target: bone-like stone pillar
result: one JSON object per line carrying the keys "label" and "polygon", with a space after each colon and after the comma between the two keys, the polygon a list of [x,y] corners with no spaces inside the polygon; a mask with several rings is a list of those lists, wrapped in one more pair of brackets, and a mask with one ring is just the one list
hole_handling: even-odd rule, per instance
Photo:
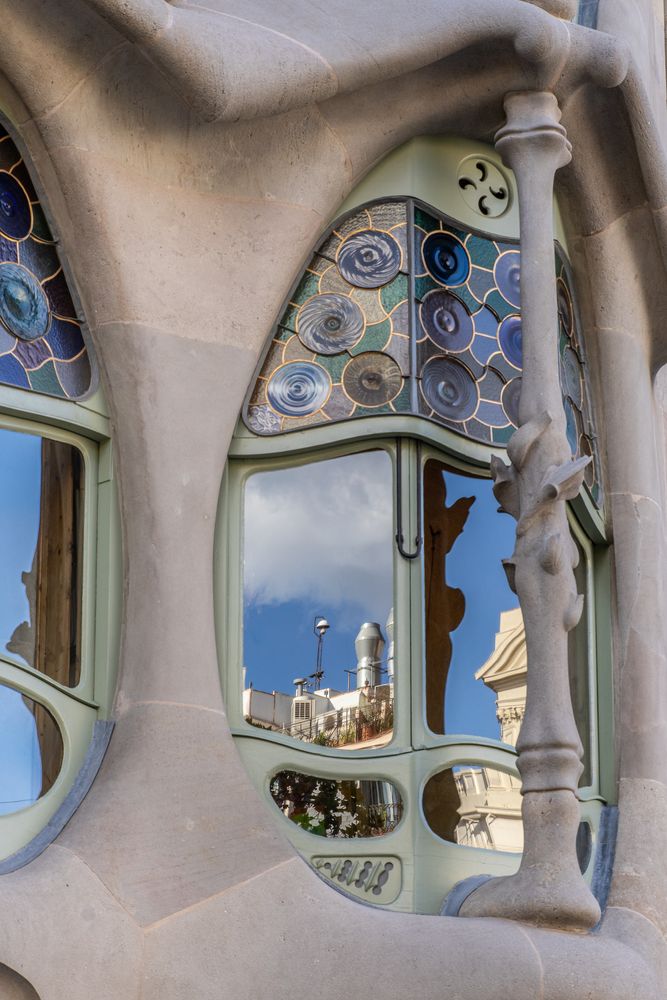
{"label": "bone-like stone pillar", "polygon": [[528,658],[526,711],[517,746],[523,786],[524,855],[517,875],[488,881],[469,896],[459,911],[462,916],[500,916],[581,931],[594,925],[600,917],[599,907],[579,872],[575,847],[579,816],[577,788],[583,752],[573,713],[569,688],[567,635],[580,618],[584,599],[577,594],[573,570],[578,556],[567,523],[566,501],[579,492],[587,459],[573,460],[565,433],[566,427],[559,380],[557,305],[552,220],[553,181],[556,170],[570,161],[570,149],[555,96],[546,92],[520,92],[505,97],[507,121],[496,137],[497,149],[516,175],[519,195],[521,246],[521,296],[523,347],[523,374],[519,410],[520,424],[508,445],[509,467],[497,458],[493,463],[494,491],[503,509],[518,519],[513,557],[505,562],[508,578],[520,601],[525,625]]}

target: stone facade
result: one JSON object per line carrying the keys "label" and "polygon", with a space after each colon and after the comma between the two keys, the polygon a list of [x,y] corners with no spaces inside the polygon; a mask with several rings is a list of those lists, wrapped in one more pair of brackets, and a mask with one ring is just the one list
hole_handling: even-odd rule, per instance
{"label": "stone facade", "polygon": [[[568,21],[575,4],[506,0],[334,3],[329,10],[307,2],[151,0],[4,0],[0,106],[32,164],[93,340],[112,423],[122,522],[124,612],[113,738],[98,776],[76,814],[39,859],[0,878],[0,994],[13,1000],[170,1000],[286,996],[337,995],[342,988],[388,996],[565,1000],[664,996],[667,985],[667,794],[667,702],[664,598],[665,538],[664,381],[659,373],[667,360],[667,131],[663,10],[648,0],[600,0],[596,31]],[[620,824],[608,908],[594,932],[597,909],[573,876],[562,833],[571,825],[576,750],[566,730],[553,740],[570,751],[570,771],[543,755],[534,768],[535,815],[528,819],[536,860],[531,873],[504,889],[495,880],[469,895],[456,918],[374,911],[333,892],[296,855],[256,794],[234,748],[221,698],[211,581],[216,510],[227,451],[247,386],[287,290],[320,233],[356,183],[386,154],[415,135],[454,134],[491,142],[508,118],[503,138],[551,130],[560,148],[549,169],[536,159],[515,169],[525,187],[522,211],[544,220],[542,192],[529,179],[554,169],[576,273],[599,412],[613,560],[614,705]],[[545,589],[566,609],[541,637],[562,647],[569,591]],[[564,476],[548,496],[553,524],[563,522]],[[550,306],[536,264],[533,324]],[[552,551],[540,564],[551,582],[569,574]],[[533,489],[519,448],[511,456],[525,496]],[[537,729],[553,692],[535,689]],[[517,587],[523,604],[540,595],[527,577]],[[534,394],[521,421],[539,418],[540,402]],[[549,465],[559,465],[563,449],[554,435]]]}

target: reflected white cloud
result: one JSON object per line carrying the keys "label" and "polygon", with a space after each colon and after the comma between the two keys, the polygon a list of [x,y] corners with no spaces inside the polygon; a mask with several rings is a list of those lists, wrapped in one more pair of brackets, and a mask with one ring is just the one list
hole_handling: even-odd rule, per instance
{"label": "reflected white cloud", "polygon": [[385,452],[375,451],[252,476],[246,486],[245,509],[245,601],[258,605],[306,599],[323,610],[356,606],[363,609],[363,617],[382,621],[392,603],[392,475],[390,458]]}

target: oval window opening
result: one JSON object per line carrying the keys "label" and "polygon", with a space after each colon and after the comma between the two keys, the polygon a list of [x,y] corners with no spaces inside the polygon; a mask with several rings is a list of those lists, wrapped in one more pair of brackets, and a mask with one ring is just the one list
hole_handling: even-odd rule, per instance
{"label": "oval window opening", "polygon": [[523,852],[523,829],[521,817],[521,782],[518,776],[484,765],[464,763],[444,770],[432,776],[426,784],[423,795],[423,811],[428,826],[439,837],[454,844],[482,849],[518,853]]}
{"label": "oval window opening", "polygon": [[61,769],[63,760],[63,740],[58,726],[50,712],[41,704],[6,685],[0,683],[0,757],[2,764],[0,771],[0,815],[8,815],[30,806],[49,791],[55,782]]}
{"label": "oval window opening", "polygon": [[286,818],[306,831],[321,837],[338,838],[378,837],[394,831],[403,814],[403,803],[399,792],[392,783],[381,780],[330,779],[289,770],[282,770],[273,777],[270,784],[271,795]]}

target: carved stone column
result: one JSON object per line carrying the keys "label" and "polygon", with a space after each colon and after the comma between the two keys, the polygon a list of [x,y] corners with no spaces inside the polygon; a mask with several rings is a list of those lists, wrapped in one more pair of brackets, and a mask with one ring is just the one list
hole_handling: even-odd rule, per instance
{"label": "carved stone column", "polygon": [[572,929],[587,929],[596,923],[601,913],[579,870],[575,847],[579,816],[577,789],[583,751],[572,710],[568,676],[568,632],[579,622],[584,598],[577,594],[573,569],[578,558],[566,518],[566,502],[579,492],[588,458],[573,461],[568,441],[559,380],[557,305],[552,222],[553,181],[556,170],[570,161],[570,149],[555,96],[544,91],[509,94],[504,101],[508,121],[496,136],[497,149],[516,175],[519,195],[521,246],[521,299],[523,346],[523,375],[519,410],[520,424],[508,445],[509,467],[499,459],[493,460],[494,491],[503,509],[517,518],[515,551],[505,564],[509,581],[519,598],[525,624],[527,651],[527,696],[525,716],[517,744],[523,793],[524,853],[518,874],[488,881],[470,895],[460,909],[461,916],[499,916]]}

